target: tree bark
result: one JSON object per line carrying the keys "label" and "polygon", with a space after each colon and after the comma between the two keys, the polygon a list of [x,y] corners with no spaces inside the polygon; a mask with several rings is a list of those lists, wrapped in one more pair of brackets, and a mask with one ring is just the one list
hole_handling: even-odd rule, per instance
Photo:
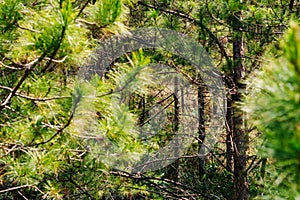
{"label": "tree bark", "polygon": [[289,10],[292,11],[293,9],[294,4],[294,0],[290,0],[289,5]]}
{"label": "tree bark", "polygon": [[[233,119],[232,98],[230,94],[228,94],[227,99],[227,105],[226,124],[226,132],[227,130],[226,139],[226,168],[227,170],[232,172],[233,170],[233,165],[234,167],[233,160],[234,147],[233,140],[233,131],[232,133],[233,127]],[[232,84],[227,84],[228,88],[232,88]]]}
{"label": "tree bark", "polygon": [[198,86],[198,127],[198,141],[199,165],[199,177],[201,178],[204,176],[205,172],[205,149],[203,148],[201,148],[203,144],[203,142],[205,138],[205,133],[204,114],[204,107],[205,103],[204,98],[204,87],[200,85],[201,86]]}
{"label": "tree bark", "polygon": [[[179,86],[177,77],[175,77],[174,80],[174,91],[173,95],[174,99],[174,115],[173,130],[174,134],[178,134],[179,124],[180,116],[179,118],[180,112],[180,103],[179,96],[180,98],[179,90]],[[172,180],[176,182],[180,181],[179,180],[179,175],[180,159],[179,161],[180,153],[180,140],[179,142],[177,138],[175,141],[176,144],[174,150],[174,157],[177,158],[174,163],[170,165],[172,172],[170,178]]]}
{"label": "tree bark", "polygon": [[[179,123],[180,107],[179,99],[180,93],[179,95],[178,81],[177,77],[175,77],[174,86],[175,84],[174,91],[174,126],[174,130],[175,134],[178,134],[179,127]],[[175,152],[175,157],[178,157],[174,164],[175,164],[176,174],[175,172],[175,177],[174,181],[178,182],[179,180],[179,175],[180,159],[179,161],[180,153],[180,143],[177,139],[176,144],[177,142],[176,148],[174,154]]]}
{"label": "tree bark", "polygon": [[232,96],[232,119],[233,125],[232,129],[234,149],[234,156],[233,154],[234,162],[234,179],[233,177],[234,185],[234,199],[239,200],[249,200],[249,192],[247,176],[247,163],[246,152],[248,144],[248,137],[244,127],[244,116],[242,111],[237,107],[236,103],[241,102],[241,90],[244,89],[244,85],[240,83],[241,79],[244,77],[245,71],[242,60],[244,55],[243,40],[242,36],[241,21],[241,11],[235,13],[232,17],[233,37],[233,70],[232,79],[234,83],[235,87]]}

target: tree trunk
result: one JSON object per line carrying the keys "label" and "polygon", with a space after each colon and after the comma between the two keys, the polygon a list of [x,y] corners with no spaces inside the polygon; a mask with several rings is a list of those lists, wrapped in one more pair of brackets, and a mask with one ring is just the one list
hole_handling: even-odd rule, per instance
{"label": "tree trunk", "polygon": [[[233,138],[233,131],[232,133],[233,127],[233,118],[232,99],[231,95],[228,95],[227,98],[227,105],[226,124],[226,132],[227,130],[226,139],[226,169],[229,171],[233,171],[233,155],[234,151]],[[227,84],[230,89],[232,86],[232,84]]]}
{"label": "tree trunk", "polygon": [[244,52],[242,36],[241,23],[241,11],[237,12],[232,16],[233,38],[233,70],[232,79],[235,86],[232,96],[232,120],[233,124],[232,131],[234,148],[234,152],[233,156],[234,160],[234,199],[239,200],[249,200],[249,191],[247,177],[247,163],[246,152],[248,144],[248,137],[244,127],[244,119],[243,112],[237,107],[236,103],[241,101],[241,91],[245,87],[239,82],[244,76],[245,71],[242,60]]}
{"label": "tree trunk", "polygon": [[201,86],[198,86],[198,126],[198,141],[199,165],[199,175],[201,179],[204,176],[205,172],[205,149],[203,148],[201,148],[204,140],[205,138],[205,133],[204,114],[204,103],[205,105],[204,96],[204,87],[200,85]]}
{"label": "tree trunk", "polygon": [[[179,182],[180,176],[180,172],[179,174],[180,168],[180,141],[179,137],[174,139],[175,143],[173,150],[173,154],[172,157],[175,158],[174,162],[167,166],[166,169],[165,177],[175,182]],[[178,79],[177,77],[174,77],[174,83],[173,81],[174,86],[173,101],[174,101],[173,108],[174,115],[173,113],[172,129],[172,133],[174,137],[178,134],[180,119],[180,107],[183,107],[183,105],[180,105],[180,95]]]}
{"label": "tree trunk", "polygon": [[[177,77],[175,77],[174,80],[174,115],[173,130],[174,134],[178,134],[179,124],[180,107],[179,98],[180,97],[179,90],[178,86],[179,86]],[[180,140],[179,142],[177,138],[176,141],[176,145],[174,151],[174,157],[177,158],[175,162],[173,163],[171,167],[173,167],[174,170],[171,178],[173,181],[178,182],[179,180],[179,175],[180,159],[179,161],[180,153]]]}

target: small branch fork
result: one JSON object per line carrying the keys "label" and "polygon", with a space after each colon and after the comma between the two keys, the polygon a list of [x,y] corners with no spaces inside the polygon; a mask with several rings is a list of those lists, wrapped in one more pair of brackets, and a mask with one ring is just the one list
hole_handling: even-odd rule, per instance
{"label": "small branch fork", "polygon": [[42,145],[48,143],[54,139],[54,138],[63,133],[64,130],[70,125],[72,120],[74,116],[74,110],[73,110],[70,116],[69,117],[69,118],[65,125],[64,125],[57,130],[57,132],[48,139],[45,141],[37,143],[34,143],[26,145],[28,147],[37,146]]}
{"label": "small branch fork", "polygon": [[48,143],[54,139],[54,138],[63,133],[64,130],[70,125],[75,113],[76,108],[79,102],[80,102],[81,97],[80,95],[76,97],[75,96],[73,108],[71,113],[68,119],[68,120],[65,125],[61,126],[54,135],[53,135],[48,139],[45,141],[37,143],[32,143],[24,146],[30,147],[33,146],[37,146],[42,145]]}
{"label": "small branch fork", "polygon": [[0,111],[4,109],[10,102],[12,98],[16,95],[17,91],[21,86],[23,83],[27,78],[34,67],[44,59],[45,55],[44,53],[43,55],[31,62],[27,64],[23,65],[23,66],[25,69],[23,76],[20,79],[16,85],[10,92],[4,100],[0,105]]}
{"label": "small branch fork", "polygon": [[[60,45],[59,46],[59,47],[55,49],[55,50],[51,56],[51,58],[47,58],[45,53],[38,58],[29,63],[25,64],[16,63],[9,59],[4,55],[2,53],[0,54],[4,59],[8,59],[9,61],[13,63],[13,65],[18,67],[13,67],[6,65],[2,62],[0,62],[0,64],[6,68],[14,70],[24,70],[24,74],[23,75],[17,83],[14,88],[10,88],[3,86],[0,88],[5,89],[11,91],[1,103],[0,106],[0,110],[1,112],[4,108],[8,108],[10,106],[8,106],[12,98],[17,95],[17,96],[21,96],[21,97],[33,100],[40,100],[44,101],[49,99],[41,99],[30,97],[17,93],[18,90],[30,74],[30,73],[43,59],[48,60],[47,66],[46,67],[52,62],[58,62],[58,63],[62,62],[67,58],[65,57],[61,60],[54,60],[53,58],[54,56],[57,52]],[[65,30],[62,31],[62,35],[61,37],[63,38]],[[60,43],[62,42],[61,40]]]}

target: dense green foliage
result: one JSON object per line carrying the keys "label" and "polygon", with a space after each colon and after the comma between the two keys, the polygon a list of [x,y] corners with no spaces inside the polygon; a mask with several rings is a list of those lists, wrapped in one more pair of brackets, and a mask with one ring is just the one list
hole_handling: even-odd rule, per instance
{"label": "dense green foliage", "polygon": [[[265,144],[267,148],[264,156],[271,156],[274,160],[270,161],[275,164],[278,169],[276,173],[278,177],[274,180],[279,187],[274,188],[275,194],[289,199],[295,197],[299,198],[300,186],[300,173],[299,169],[300,163],[299,157],[300,153],[299,135],[300,109],[299,105],[300,97],[300,76],[299,72],[300,62],[300,28],[296,23],[292,23],[290,31],[289,29],[282,43],[283,55],[274,61],[265,65],[260,72],[257,73],[255,78],[252,78],[250,84],[252,89],[250,95],[248,95],[245,102],[246,106],[245,109],[248,113],[255,126],[264,133],[264,138],[266,138]],[[271,193],[268,195],[275,195]]]}
{"label": "dense green foliage", "polygon": [[[300,172],[299,168],[300,142],[300,28],[295,21],[285,35],[281,37],[289,25],[290,19],[299,17],[299,3],[284,0],[268,1],[211,1],[157,0],[153,1],[105,0],[0,0],[0,199],[246,199],[250,198],[265,199],[298,199],[300,191]],[[89,77],[89,81],[78,79],[83,69],[96,59],[95,51],[100,43],[120,34],[130,36],[130,31],[141,27],[156,27],[173,29],[188,36],[194,41],[202,45],[213,59],[214,64],[221,73],[226,85],[227,99],[226,125],[213,149],[205,156],[200,156],[202,141],[209,126],[210,114],[214,108],[211,95],[194,67],[184,59],[160,49],[141,49],[125,54],[106,67],[106,72]],[[197,102],[194,110],[201,116],[191,145],[187,152],[170,165],[152,172],[134,173],[130,170],[131,164],[143,158],[144,153],[151,153],[163,148],[178,132],[179,125],[185,123],[181,110],[180,97],[175,78],[164,85],[155,71],[149,66],[152,62],[167,65],[188,80],[197,95],[183,100]],[[153,123],[160,128],[155,135],[139,135],[139,126],[146,127]],[[245,122],[240,107],[245,85],[251,88],[243,106],[249,121]],[[156,111],[157,105],[164,109]],[[238,191],[240,184],[244,191]]]}

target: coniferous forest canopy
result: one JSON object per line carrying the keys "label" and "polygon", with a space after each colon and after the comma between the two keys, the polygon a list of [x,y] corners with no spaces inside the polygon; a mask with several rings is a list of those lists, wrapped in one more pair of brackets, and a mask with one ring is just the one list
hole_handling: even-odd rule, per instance
{"label": "coniferous forest canopy", "polygon": [[238,200],[259,199],[300,199],[300,2],[292,0],[262,0],[258,1],[236,0],[190,0],[0,0],[0,199],[202,199]]}

